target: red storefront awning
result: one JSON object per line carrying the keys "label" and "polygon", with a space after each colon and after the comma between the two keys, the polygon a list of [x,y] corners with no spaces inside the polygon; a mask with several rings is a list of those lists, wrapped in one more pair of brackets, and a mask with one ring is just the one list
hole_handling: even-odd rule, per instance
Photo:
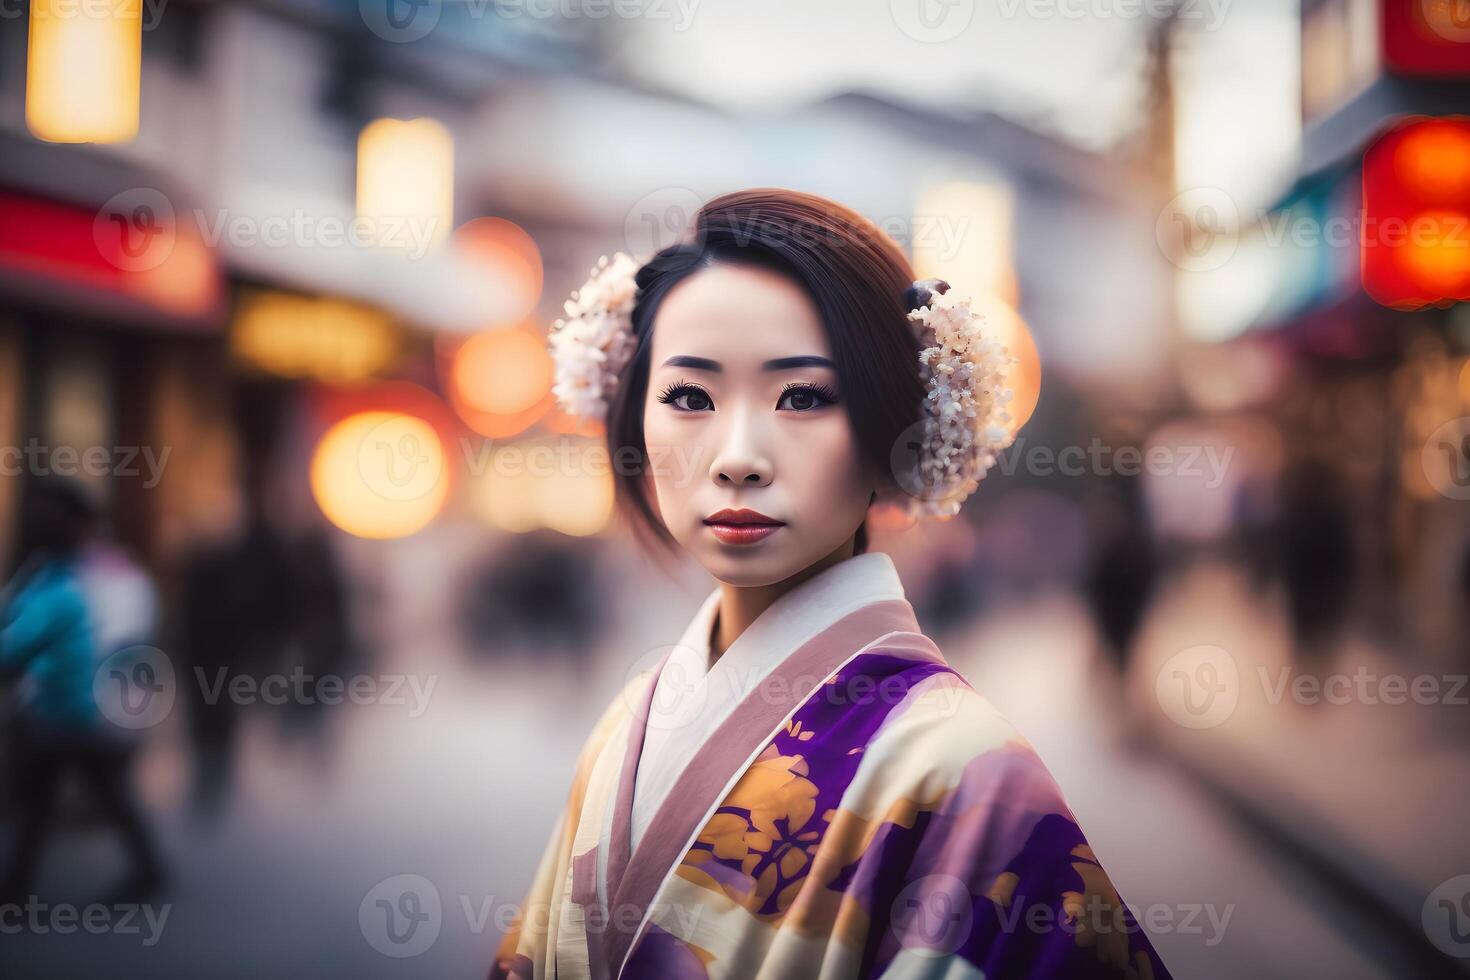
{"label": "red storefront awning", "polygon": [[219,331],[224,323],[224,280],[216,257],[189,224],[178,222],[162,192],[147,187],[120,192],[98,209],[12,189],[0,188],[0,303],[61,311],[120,325],[168,330]]}

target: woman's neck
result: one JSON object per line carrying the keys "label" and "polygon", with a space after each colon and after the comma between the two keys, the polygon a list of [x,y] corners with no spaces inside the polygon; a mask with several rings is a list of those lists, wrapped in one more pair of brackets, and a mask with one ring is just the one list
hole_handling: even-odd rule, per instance
{"label": "woman's neck", "polygon": [[770,585],[743,587],[722,583],[720,606],[714,623],[710,640],[710,667],[755,620],[778,599],[798,585],[837,563],[853,556],[855,552],[855,535],[835,550],[794,575]]}

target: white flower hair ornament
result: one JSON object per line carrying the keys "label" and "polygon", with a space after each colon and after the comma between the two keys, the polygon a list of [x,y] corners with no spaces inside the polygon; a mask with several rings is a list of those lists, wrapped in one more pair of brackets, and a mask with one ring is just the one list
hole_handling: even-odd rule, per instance
{"label": "white flower hair ornament", "polygon": [[[1005,385],[1010,365],[1016,362],[1001,344],[981,331],[984,318],[971,310],[970,299],[957,296],[941,279],[914,282],[908,301],[918,304],[907,315],[920,346],[919,371],[926,388],[921,420],[903,434],[893,456],[894,475],[905,494],[889,502],[914,518],[951,518],[1014,437],[1006,407],[1013,394]],[[554,393],[564,411],[576,418],[604,422],[621,374],[636,347],[631,318],[637,296],[636,275],[642,263],[623,252],[601,257],[587,280],[565,304],[566,316],[555,322],[548,337],[555,368]],[[918,450],[914,455],[900,454],[899,448]]]}
{"label": "white flower hair ornament", "polygon": [[642,264],[622,251],[610,258],[602,255],[586,283],[573,293],[564,306],[566,317],[556,320],[548,337],[555,368],[553,392],[568,415],[603,422],[620,375],[635,349],[631,317],[637,294],[636,275]]}
{"label": "white flower hair ornament", "polygon": [[1007,384],[1011,364],[1017,363],[1004,346],[983,331],[984,317],[972,310],[970,297],[960,297],[942,279],[916,281],[909,293],[910,302],[918,305],[907,314],[920,345],[920,374],[926,388],[922,420],[906,432],[902,445],[917,450],[910,466],[901,466],[899,448],[895,446],[894,473],[907,495],[898,505],[912,517],[951,518],[995,462],[999,453],[1015,441],[1007,408],[1014,394]]}

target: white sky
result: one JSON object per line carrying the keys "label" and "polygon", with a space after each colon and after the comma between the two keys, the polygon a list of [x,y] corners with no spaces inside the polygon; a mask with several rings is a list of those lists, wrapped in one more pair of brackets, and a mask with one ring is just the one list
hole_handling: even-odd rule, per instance
{"label": "white sky", "polygon": [[[1161,0],[617,0],[638,5],[644,16],[616,19],[625,36],[619,67],[655,85],[730,109],[770,109],[856,88],[938,106],[991,108],[1090,148],[1107,148],[1136,121],[1142,102],[1143,40]],[[1297,0],[1182,0],[1182,16],[1197,44],[1198,57],[1182,75],[1181,103],[1189,118],[1181,133],[1181,184],[1269,182],[1245,176],[1264,167],[1278,145],[1293,153],[1297,134]]]}
{"label": "white sky", "polygon": [[[1044,112],[1082,143],[1105,139],[1134,101],[1139,20],[1029,16],[1030,0],[645,0],[668,9],[669,18],[648,16],[627,22],[629,37],[623,68],[656,84],[729,108],[773,108],[855,88],[878,91],[909,101],[968,107],[1005,107],[1018,116]],[[917,18],[922,3],[931,14],[932,35]],[[1088,5],[1108,0],[1074,0]],[[928,43],[912,34],[936,37]]]}

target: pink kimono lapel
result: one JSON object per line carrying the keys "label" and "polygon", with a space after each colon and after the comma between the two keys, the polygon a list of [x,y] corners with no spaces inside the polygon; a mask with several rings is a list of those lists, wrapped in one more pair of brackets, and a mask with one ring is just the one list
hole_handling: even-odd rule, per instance
{"label": "pink kimono lapel", "polygon": [[630,828],[634,782],[656,683],[649,683],[639,714],[632,720],[612,818],[607,863],[608,926],[600,944],[606,957],[607,976],[617,977],[662,883],[682,859],[694,837],[720,803],[726,791],[783,722],[818,685],[845,662],[882,639],[886,647],[908,650],[922,659],[943,660],[931,641],[920,634],[911,606],[903,599],[889,599],[870,603],[841,618],[793,652],[760,684],[746,695],[737,708],[701,746],[653,818],[636,851],[630,854]]}
{"label": "pink kimono lapel", "polygon": [[618,782],[607,849],[606,870],[606,897],[611,910],[617,908],[615,896],[618,884],[624,877],[630,861],[631,821],[635,780],[658,682],[658,678],[672,653],[662,658],[644,692],[630,721],[621,771]]}

